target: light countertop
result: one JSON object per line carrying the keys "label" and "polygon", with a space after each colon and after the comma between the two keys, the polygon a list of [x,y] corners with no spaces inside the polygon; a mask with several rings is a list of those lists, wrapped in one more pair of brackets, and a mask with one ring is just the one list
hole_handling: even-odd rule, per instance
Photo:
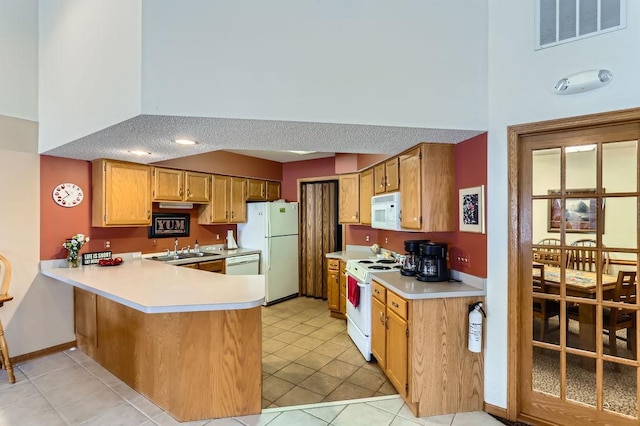
{"label": "light countertop", "polygon": [[[157,261],[137,258],[133,259],[125,257],[125,262],[118,266],[81,266],[77,268],[55,267],[56,263],[51,261],[41,262],[41,274],[91,292],[145,313],[160,313],[246,309],[262,305],[265,297],[265,281],[263,275],[227,275],[181,267]],[[66,261],[57,263],[64,265]]]}
{"label": "light countertop", "polygon": [[[482,278],[459,272],[451,269],[451,277],[461,281],[462,282],[425,282],[419,281],[414,277],[401,275],[399,271],[391,271],[377,272],[373,274],[373,278],[388,289],[409,300],[436,298],[486,296],[486,278]],[[327,253],[326,257],[332,259],[337,259],[345,261],[361,259],[376,258],[367,247],[362,250],[357,247],[355,249],[347,247],[347,250]]]}
{"label": "light countertop", "polygon": [[470,281],[476,284],[473,279],[464,279],[463,282],[425,282],[419,281],[414,277],[401,275],[399,271],[374,273],[373,280],[377,281],[388,289],[408,300],[412,300],[434,298],[442,298],[480,296],[485,296],[486,292],[483,287],[472,285],[468,282]]}

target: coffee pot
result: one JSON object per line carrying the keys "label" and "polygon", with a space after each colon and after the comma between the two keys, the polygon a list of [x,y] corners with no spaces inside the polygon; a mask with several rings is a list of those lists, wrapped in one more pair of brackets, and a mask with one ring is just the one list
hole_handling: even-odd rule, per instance
{"label": "coffee pot", "polygon": [[405,255],[402,263],[402,267],[400,271],[402,275],[408,276],[412,276],[416,274],[417,269],[418,265],[418,255],[420,243],[421,244],[430,242],[430,240],[405,240],[404,244],[406,255]]}
{"label": "coffee pot", "polygon": [[447,245],[443,243],[430,243],[420,244],[419,251],[418,264],[416,274],[416,279],[420,281],[435,282],[449,280],[449,274],[447,266]]}

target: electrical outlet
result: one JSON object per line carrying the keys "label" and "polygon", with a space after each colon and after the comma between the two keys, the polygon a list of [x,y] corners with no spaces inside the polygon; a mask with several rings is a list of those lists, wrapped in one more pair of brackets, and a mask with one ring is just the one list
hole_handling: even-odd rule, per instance
{"label": "electrical outlet", "polygon": [[220,235],[218,234],[216,234],[216,240],[220,240]]}
{"label": "electrical outlet", "polygon": [[388,242],[388,237],[385,237],[384,239],[384,243],[387,244]]}
{"label": "electrical outlet", "polygon": [[470,260],[469,255],[465,254],[461,254],[456,257],[457,264],[463,267],[469,268],[470,266]]}
{"label": "electrical outlet", "polygon": [[106,249],[110,248],[110,241],[105,241],[104,246],[104,248],[108,248]]}
{"label": "electrical outlet", "polygon": [[365,236],[365,241],[368,242],[370,242],[370,236],[368,235]]}
{"label": "electrical outlet", "polygon": [[157,240],[155,239],[153,239],[152,244],[153,246],[157,246]]}

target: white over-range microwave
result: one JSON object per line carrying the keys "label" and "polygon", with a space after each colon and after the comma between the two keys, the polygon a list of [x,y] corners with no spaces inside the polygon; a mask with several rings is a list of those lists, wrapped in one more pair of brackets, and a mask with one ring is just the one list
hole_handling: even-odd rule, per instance
{"label": "white over-range microwave", "polygon": [[400,219],[400,193],[397,192],[374,196],[371,199],[372,204],[371,211],[371,227],[373,228],[391,230],[401,230]]}

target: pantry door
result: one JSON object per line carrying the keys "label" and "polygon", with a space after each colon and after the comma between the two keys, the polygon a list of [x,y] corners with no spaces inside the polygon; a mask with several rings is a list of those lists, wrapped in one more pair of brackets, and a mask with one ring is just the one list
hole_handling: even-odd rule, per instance
{"label": "pantry door", "polygon": [[[635,119],[616,123],[615,114],[600,115],[591,122],[583,119],[565,120],[510,128],[510,171],[512,175],[510,229],[514,234],[510,242],[510,324],[516,324],[509,336],[518,336],[509,345],[513,350],[508,367],[518,377],[510,382],[509,417],[555,424],[638,424],[638,324],[639,306],[635,297],[637,283],[639,202],[638,143],[640,136],[640,110]],[[621,271],[632,277],[633,296],[624,301],[616,297],[617,280]],[[609,318],[618,318],[619,329],[609,338]]]}

